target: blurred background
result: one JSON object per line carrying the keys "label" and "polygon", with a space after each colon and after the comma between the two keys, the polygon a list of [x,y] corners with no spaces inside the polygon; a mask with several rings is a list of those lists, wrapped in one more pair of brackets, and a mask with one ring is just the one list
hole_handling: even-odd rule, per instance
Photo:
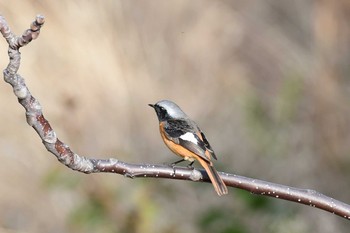
{"label": "blurred background", "polygon": [[[0,12],[7,20],[14,33],[21,34],[40,12],[46,16],[46,22],[39,38],[22,49],[22,62],[19,72],[24,77],[31,92],[42,104],[44,113],[61,139],[78,154],[98,158],[114,158],[133,163],[169,163],[178,159],[165,147],[159,135],[156,114],[146,105],[162,99],[172,99],[201,126],[219,158],[215,165],[219,170],[296,187],[313,189],[350,204],[350,106],[350,2],[346,0],[289,1],[285,0],[249,1],[230,0],[124,1],[109,0],[101,1],[64,0],[60,1],[16,0],[0,0]],[[10,86],[3,81],[0,85],[0,160],[0,232],[107,232],[194,232],[246,233],[253,232],[348,232],[349,222],[324,211],[281,200],[257,196],[230,187],[228,196],[218,198],[210,184],[157,179],[127,179],[117,174],[96,174],[86,175],[69,170],[46,151],[35,131],[26,124],[23,108],[17,102]],[[0,66],[3,70],[8,63],[6,41],[0,39]]]}

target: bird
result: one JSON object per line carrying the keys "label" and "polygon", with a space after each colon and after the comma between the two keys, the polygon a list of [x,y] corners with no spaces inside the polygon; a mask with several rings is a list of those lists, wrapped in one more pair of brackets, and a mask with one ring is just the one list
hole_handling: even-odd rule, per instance
{"label": "bird", "polygon": [[162,139],[168,148],[174,153],[182,158],[181,160],[174,163],[173,164],[184,161],[189,161],[191,167],[195,161],[198,161],[207,173],[216,192],[220,196],[224,195],[228,193],[227,187],[218,173],[213,164],[212,159],[218,160],[213,150],[204,134],[193,120],[188,117],[177,104],[169,100],[161,100],[154,104],[149,104],[150,107],[154,108],[159,121],[159,128]]}

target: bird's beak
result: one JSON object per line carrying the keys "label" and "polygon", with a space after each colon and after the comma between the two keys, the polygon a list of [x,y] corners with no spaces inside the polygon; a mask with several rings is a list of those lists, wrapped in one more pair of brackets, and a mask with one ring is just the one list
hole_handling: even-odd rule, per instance
{"label": "bird's beak", "polygon": [[154,105],[152,104],[147,104],[151,107],[154,108]]}

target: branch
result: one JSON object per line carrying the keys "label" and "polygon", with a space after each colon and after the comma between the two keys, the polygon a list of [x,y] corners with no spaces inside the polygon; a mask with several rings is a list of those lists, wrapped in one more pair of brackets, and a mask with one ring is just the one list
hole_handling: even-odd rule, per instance
{"label": "branch", "polygon": [[[31,24],[30,29],[26,30],[21,36],[15,36],[11,31],[5,19],[0,15],[0,30],[9,45],[8,53],[10,61],[7,67],[4,71],[4,80],[12,86],[14,93],[18,99],[19,103],[25,108],[27,122],[38,134],[47,150],[57,157],[60,162],[71,169],[88,174],[101,172],[116,173],[132,178],[141,177],[147,177],[173,179],[206,182],[210,182],[208,175],[203,169],[195,169],[180,167],[173,167],[164,165],[142,164],[132,164],[117,160],[112,158],[108,159],[94,159],[79,155],[75,153],[64,143],[58,139],[55,132],[43,115],[41,105],[31,94],[23,78],[17,72],[20,65],[20,54],[19,49],[38,37],[40,30],[44,23],[44,16],[38,15],[35,21]],[[287,200],[321,209],[350,220],[350,205],[334,199],[313,190],[296,188],[240,176],[227,173],[220,173],[226,185],[246,190],[254,194],[262,195]]]}

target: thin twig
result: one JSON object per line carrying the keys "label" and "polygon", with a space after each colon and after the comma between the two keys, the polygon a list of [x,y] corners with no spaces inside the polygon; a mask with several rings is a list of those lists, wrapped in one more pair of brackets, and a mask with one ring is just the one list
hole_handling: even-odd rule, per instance
{"label": "thin twig", "polygon": [[[120,161],[112,158],[108,159],[92,159],[76,154],[64,143],[58,139],[55,132],[43,115],[41,105],[31,94],[23,78],[17,72],[20,65],[20,54],[19,49],[38,37],[40,30],[44,23],[44,17],[39,14],[31,25],[30,29],[26,30],[22,35],[18,37],[13,34],[4,18],[0,15],[0,30],[9,45],[8,53],[10,60],[9,64],[4,71],[4,80],[12,86],[14,93],[17,97],[20,104],[25,108],[27,123],[34,128],[40,137],[47,150],[56,156],[59,161],[71,169],[89,174],[92,173],[104,172],[121,174],[129,178],[144,177],[163,178],[206,182],[210,182],[209,178],[204,170],[180,167],[173,167],[165,165],[141,164],[132,164]],[[268,182],[227,173],[220,173],[226,185],[246,190],[254,194],[262,195],[287,200],[321,209],[350,220],[350,205],[334,199],[313,190],[296,188]]]}

